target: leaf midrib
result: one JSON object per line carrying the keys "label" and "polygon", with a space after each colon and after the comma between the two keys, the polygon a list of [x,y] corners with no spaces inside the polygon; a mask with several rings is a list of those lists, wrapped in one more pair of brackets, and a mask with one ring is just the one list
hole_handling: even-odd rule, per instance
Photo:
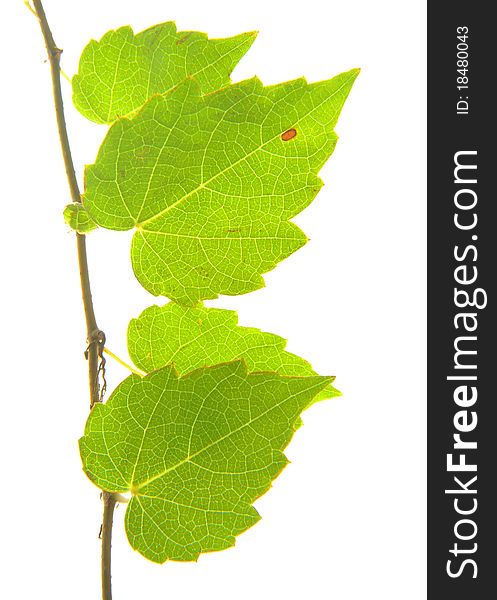
{"label": "leaf midrib", "polygon": [[[129,484],[129,488],[135,496],[137,492],[153,482],[178,469],[178,468],[191,461],[211,448],[246,428],[295,397],[303,393],[308,393],[317,388],[323,389],[330,383],[329,378],[325,378],[326,382],[320,381],[304,390],[286,397],[280,402],[273,405],[267,410],[225,435],[183,459],[174,465],[138,484],[134,484],[132,480]],[[314,398],[315,393],[311,398]]]}

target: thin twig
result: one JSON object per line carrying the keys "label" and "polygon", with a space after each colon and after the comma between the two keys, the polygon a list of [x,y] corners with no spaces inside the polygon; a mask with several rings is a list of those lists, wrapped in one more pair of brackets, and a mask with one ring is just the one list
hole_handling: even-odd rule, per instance
{"label": "thin twig", "polygon": [[[56,116],[61,146],[66,173],[73,202],[81,202],[81,196],[75,173],[68,137],[63,105],[60,72],[60,58],[62,51],[55,43],[43,8],[41,0],[33,0],[34,9],[38,18],[44,39],[50,64]],[[86,321],[88,346],[86,355],[88,359],[90,394],[90,407],[100,401],[98,373],[99,362],[102,354],[105,337],[97,325],[92,299],[89,275],[85,236],[77,233],[77,250],[84,309]]]}
{"label": "thin twig", "polygon": [[[90,393],[90,409],[101,400],[99,385],[99,374],[103,356],[103,349],[105,345],[105,334],[98,328],[95,315],[92,299],[89,275],[85,236],[77,233],[77,250],[84,310],[86,321],[88,346],[85,355],[88,360]],[[50,64],[57,124],[66,173],[73,202],[81,202],[81,196],[75,173],[68,137],[63,105],[61,86],[60,57],[62,52],[55,43],[45,14],[41,0],[33,0],[33,7],[40,24],[46,47]],[[116,501],[115,495],[104,491],[102,495],[104,507],[102,530],[102,588],[103,600],[112,600],[111,581],[111,545],[113,514]]]}
{"label": "thin twig", "polygon": [[102,547],[101,573],[102,587],[102,600],[112,600],[111,575],[111,555],[112,533],[114,509],[117,501],[115,495],[107,492],[103,492],[102,499],[104,507],[101,533]]}

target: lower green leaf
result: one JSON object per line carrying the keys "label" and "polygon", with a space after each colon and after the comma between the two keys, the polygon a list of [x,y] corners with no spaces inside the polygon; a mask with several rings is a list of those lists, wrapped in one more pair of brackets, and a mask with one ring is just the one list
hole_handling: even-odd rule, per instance
{"label": "lower green leaf", "polygon": [[[145,372],[149,372],[173,363],[179,374],[184,375],[196,369],[243,358],[249,372],[267,371],[289,376],[311,376],[317,374],[307,361],[285,350],[286,340],[276,335],[254,328],[242,327],[237,324],[238,319],[235,311],[198,306],[194,308],[189,308],[170,302],[163,306],[152,306],[144,310],[138,318],[131,320],[128,329],[128,348],[130,356],[137,367]],[[339,396],[340,392],[330,384],[317,396],[316,401]]]}
{"label": "lower green leaf", "polygon": [[132,492],[126,515],[126,530],[131,546],[150,560],[161,563],[167,560],[195,561],[201,553],[221,550],[234,545],[235,537],[257,522],[260,518],[252,503],[265,492],[288,462],[283,451],[290,441],[301,413],[330,382],[328,377],[285,377],[270,373],[248,374],[243,360],[198,370],[180,378],[172,367],[165,367],[143,378],[132,375],[118,386],[106,404],[96,405],[89,417],[80,447],[85,472],[96,485],[109,492]]}

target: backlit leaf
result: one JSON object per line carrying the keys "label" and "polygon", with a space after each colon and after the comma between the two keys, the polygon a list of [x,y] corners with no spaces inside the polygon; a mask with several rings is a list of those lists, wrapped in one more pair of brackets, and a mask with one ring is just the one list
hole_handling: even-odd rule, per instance
{"label": "backlit leaf", "polygon": [[85,472],[96,485],[109,492],[132,492],[125,519],[128,538],[132,546],[146,557],[156,562],[170,560],[195,561],[200,553],[221,550],[233,545],[236,536],[255,524],[260,518],[252,503],[270,488],[272,482],[288,462],[283,452],[292,437],[299,415],[331,380],[325,377],[290,378],[268,373],[248,374],[242,361],[198,370],[180,379],[170,366],[142,378],[132,375],[118,386],[106,404],[97,404],[90,415],[80,446]]}
{"label": "backlit leaf", "polygon": [[323,185],[317,174],[334,149],[337,138],[333,128],[358,72],[354,70],[325,81],[308,85],[303,79],[265,88],[256,77],[203,97],[198,82],[189,79],[165,96],[154,96],[135,117],[118,121],[111,127],[101,147],[95,164],[87,168],[84,204],[98,225],[115,230],[136,229],[131,252],[134,272],[144,287],[155,295],[164,295],[185,305],[194,305],[203,299],[214,298],[219,294],[238,295],[264,286],[262,274],[274,268],[277,263],[305,244],[306,236],[289,220],[309,204]]}
{"label": "backlit leaf", "polygon": [[89,119],[98,123],[110,123],[137,110],[153,95],[166,93],[188,76],[195,77],[204,93],[215,91],[229,84],[231,72],[255,40],[256,32],[251,32],[225,39],[208,39],[206,34],[197,32],[177,32],[174,22],[167,22],[150,28],[135,35],[129,25],[106,33],[100,41],[92,40],[82,52],[78,74],[73,77],[73,102],[80,112]]}
{"label": "backlit leaf", "polygon": [[[199,368],[232,361],[243,357],[249,372],[269,371],[288,376],[311,376],[316,374],[309,363],[303,359],[285,350],[286,340],[276,335],[253,328],[239,326],[236,312],[227,310],[203,307],[189,308],[171,302],[161,307],[152,306],[144,310],[138,318],[131,320],[128,329],[128,348],[130,356],[137,367],[146,372],[151,372],[172,363],[181,376]],[[330,383],[315,399],[320,400],[337,396],[341,394]]]}

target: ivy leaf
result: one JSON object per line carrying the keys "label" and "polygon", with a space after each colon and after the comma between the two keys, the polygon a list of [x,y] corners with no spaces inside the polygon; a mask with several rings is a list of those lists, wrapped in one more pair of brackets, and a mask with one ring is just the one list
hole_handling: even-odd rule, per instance
{"label": "ivy leaf", "polygon": [[304,209],[323,185],[317,174],[334,149],[337,138],[333,128],[358,72],[354,70],[323,82],[308,84],[303,79],[265,88],[256,77],[204,97],[195,80],[187,80],[168,95],[153,97],[133,119],[121,119],[111,127],[101,147],[95,164],[87,168],[84,202],[92,217],[100,226],[117,230],[138,229],[133,237],[131,254],[134,272],[141,284],[154,295],[164,295],[185,305],[194,305],[204,299],[216,298],[218,294],[234,295],[246,293],[264,286],[262,275],[303,245],[307,239],[301,230],[288,220]]}
{"label": "ivy leaf", "polygon": [[167,22],[153,27],[135,35],[131,27],[127,26],[106,33],[100,41],[92,40],[84,49],[80,59],[78,74],[73,77],[73,101],[77,109],[87,118],[98,123],[110,123],[137,110],[153,95],[166,93],[188,76],[195,77],[204,93],[212,92],[229,84],[231,72],[253,43],[258,33],[251,32],[224,39],[208,39],[206,34],[197,32],[177,32],[174,22]]}
{"label": "ivy leaf", "polygon": [[247,374],[242,360],[196,371],[180,379],[172,367],[166,367],[143,378],[133,375],[118,386],[106,404],[95,406],[89,417],[80,447],[85,472],[96,485],[109,492],[132,492],[125,519],[127,535],[132,547],[151,560],[160,563],[168,560],[189,561],[197,559],[200,553],[221,550],[234,545],[235,537],[256,523],[260,518],[252,503],[269,489],[272,481],[288,463],[283,451],[291,439],[299,414],[311,403],[314,396],[331,382],[329,377],[288,378],[269,373]]}
{"label": "ivy leaf", "polygon": [[[151,372],[172,363],[181,377],[201,367],[206,367],[243,358],[249,372],[272,372],[288,376],[312,376],[316,374],[309,363],[303,359],[285,350],[286,340],[274,334],[263,332],[258,329],[239,326],[236,311],[203,307],[187,308],[174,303],[169,303],[161,307],[152,306],[144,310],[138,318],[131,320],[128,329],[128,348],[130,356],[137,367],[146,372]],[[316,401],[339,396],[340,392],[330,384],[316,396]]]}
{"label": "ivy leaf", "polygon": [[85,207],[79,203],[71,203],[65,207],[63,214],[65,222],[74,230],[81,234],[85,234],[89,233],[98,227],[89,214]]}

